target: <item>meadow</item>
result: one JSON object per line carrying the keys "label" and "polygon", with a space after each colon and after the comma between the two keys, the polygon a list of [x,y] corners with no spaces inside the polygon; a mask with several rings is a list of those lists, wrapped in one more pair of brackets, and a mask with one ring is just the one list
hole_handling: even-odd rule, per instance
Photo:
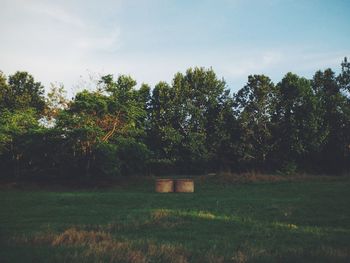
{"label": "meadow", "polygon": [[231,178],[201,177],[196,178],[196,188],[194,194],[162,194],[154,192],[154,178],[140,179],[131,179],[127,182],[116,182],[110,185],[94,187],[77,188],[66,186],[57,187],[8,184],[2,184],[0,192],[0,262],[177,262],[350,262],[350,181],[348,177],[281,180],[266,176],[259,180],[255,180]]}

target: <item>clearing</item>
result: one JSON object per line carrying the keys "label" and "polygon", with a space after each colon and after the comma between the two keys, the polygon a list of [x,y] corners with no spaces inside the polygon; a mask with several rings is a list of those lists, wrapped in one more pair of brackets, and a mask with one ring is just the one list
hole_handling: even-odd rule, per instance
{"label": "clearing", "polygon": [[290,182],[225,183],[213,180],[197,180],[195,194],[161,194],[153,192],[153,179],[146,179],[106,188],[86,189],[75,190],[70,188],[60,189],[46,188],[41,190],[30,188],[0,190],[0,262],[173,262],[350,262],[350,182],[349,177],[331,180],[311,180]]}

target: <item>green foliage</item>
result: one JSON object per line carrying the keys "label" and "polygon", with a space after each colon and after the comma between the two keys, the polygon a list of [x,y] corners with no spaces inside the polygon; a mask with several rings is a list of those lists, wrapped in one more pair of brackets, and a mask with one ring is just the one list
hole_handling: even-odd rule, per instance
{"label": "green foliage", "polygon": [[171,87],[168,83],[161,82],[157,84],[153,91],[150,106],[150,132],[149,141],[151,148],[155,149],[159,159],[166,159],[181,163],[185,170],[191,170],[191,166],[199,161],[204,163],[210,158],[222,159],[218,153],[224,139],[229,137],[229,131],[224,129],[226,113],[230,111],[229,107],[231,101],[229,97],[229,93],[223,80],[219,80],[212,69],[196,68],[187,70],[185,75],[178,73],[175,75]]}
{"label": "green foliage", "polygon": [[118,159],[117,150],[117,146],[114,144],[102,143],[100,143],[96,145],[95,154],[95,161],[93,169],[94,169],[95,176],[102,177],[106,177],[117,176],[121,174],[120,162]]}
{"label": "green foliage", "polygon": [[16,139],[34,130],[40,128],[38,123],[36,114],[33,109],[28,109],[24,111],[19,111],[11,112],[7,110],[2,111],[0,117],[0,155],[4,151],[10,152],[16,142]]}
{"label": "green foliage", "polygon": [[79,113],[84,113],[86,114],[95,116],[100,117],[105,114],[108,113],[108,101],[108,97],[98,92],[90,92],[86,90],[82,90],[84,91],[80,92],[76,95],[74,100],[70,108],[72,112],[81,114]]}
{"label": "green foliage", "polygon": [[288,160],[283,162],[279,170],[277,170],[277,174],[282,175],[294,175],[298,173],[298,167],[295,161],[291,160]]}
{"label": "green foliage", "polygon": [[129,76],[120,75],[116,78],[111,75],[102,76],[95,89],[78,92],[72,100],[67,100],[63,85],[52,85],[45,100],[43,86],[26,72],[17,72],[8,78],[0,72],[0,165],[5,173],[20,178],[49,174],[54,178],[89,178],[119,175],[177,173],[196,173],[242,171],[250,170],[287,173],[306,172],[343,173],[350,170],[350,134],[349,63],[346,57],[341,65],[341,71],[338,76],[330,69],[316,72],[312,81],[288,72],[276,86],[266,75],[250,75],[245,86],[232,95],[223,79],[219,79],[211,68],[190,68],[184,73],[176,73],[171,83],[159,82],[153,89],[146,84],[136,87],[136,81]]}
{"label": "green foliage", "polygon": [[247,85],[238,92],[235,97],[235,102],[240,128],[240,139],[238,148],[241,160],[263,168],[267,164],[268,159],[275,147],[276,140],[272,135],[273,124],[272,119],[274,114],[277,92],[274,85],[270,79],[263,75],[255,75],[253,76],[249,76]]}
{"label": "green foliage", "polygon": [[133,138],[125,138],[121,137],[115,141],[116,149],[116,156],[120,164],[120,171],[121,175],[142,175],[147,173],[147,162],[150,157],[150,152],[145,144],[137,141]]}
{"label": "green foliage", "polygon": [[94,152],[95,160],[92,168],[94,172],[95,177],[104,177],[132,175],[139,174],[141,175],[145,173],[146,167],[150,154],[150,152],[145,144],[138,142],[132,138],[127,138],[119,137],[113,144],[104,142],[97,144]]}
{"label": "green foliage", "polygon": [[305,159],[309,161],[310,155],[317,154],[324,139],[325,135],[322,131],[322,123],[320,123],[319,112],[317,108],[317,98],[314,94],[309,80],[288,72],[278,85],[278,102],[276,108],[276,132],[280,137],[276,153],[282,161],[285,170],[291,171],[296,170],[297,163],[301,165]]}
{"label": "green foliage", "polygon": [[24,110],[28,108],[32,108],[41,113],[44,111],[45,107],[44,88],[40,82],[36,82],[32,76],[26,72],[19,72],[19,71],[9,77],[6,84],[6,79],[2,73],[0,79],[0,110],[5,109],[12,111],[17,110]]}
{"label": "green foliage", "polygon": [[345,91],[350,92],[350,63],[347,58],[346,56],[341,64],[341,68],[342,67],[341,73],[338,77],[338,81],[340,85],[341,90]]}
{"label": "green foliage", "polygon": [[16,178],[20,177],[22,168],[26,168],[29,163],[27,156],[32,153],[31,140],[34,133],[41,129],[37,119],[37,114],[35,110],[30,108],[22,111],[15,110],[11,112],[7,110],[2,110],[0,117],[0,167],[4,176],[7,176],[7,171],[11,171]]}
{"label": "green foliage", "polygon": [[322,129],[324,130],[325,136],[324,142],[322,143],[320,156],[323,165],[323,169],[329,172],[331,171],[340,172],[345,168],[348,161],[350,140],[349,133],[349,101],[341,91],[342,87],[337,80],[335,74],[331,69],[328,69],[323,72],[317,71],[313,79],[313,87],[317,95],[321,111],[319,112],[322,122]]}

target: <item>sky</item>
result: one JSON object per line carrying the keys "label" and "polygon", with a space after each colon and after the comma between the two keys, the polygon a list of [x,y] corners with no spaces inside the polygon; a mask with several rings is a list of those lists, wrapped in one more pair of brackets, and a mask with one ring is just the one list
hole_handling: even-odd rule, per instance
{"label": "sky", "polygon": [[311,79],[316,70],[330,68],[339,71],[342,59],[346,56],[350,57],[350,1],[344,0],[189,0],[106,0],[58,0],[54,1],[34,0],[0,0],[0,70],[9,75],[19,70],[27,71],[47,87],[52,83],[62,83],[71,95],[80,89],[93,86],[93,82],[101,76],[108,74],[127,74],[137,80],[139,87],[143,82],[153,86],[160,81],[170,82],[176,72],[184,72],[190,67],[212,67],[219,77],[225,79],[228,87],[234,92],[244,86],[249,74],[266,74],[276,83],[289,71]]}

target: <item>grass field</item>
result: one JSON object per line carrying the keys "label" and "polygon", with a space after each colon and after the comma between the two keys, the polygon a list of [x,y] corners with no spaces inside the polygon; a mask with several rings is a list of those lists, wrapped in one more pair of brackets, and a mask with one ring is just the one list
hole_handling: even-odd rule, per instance
{"label": "grass field", "polygon": [[241,184],[211,180],[197,180],[195,194],[158,194],[153,192],[153,180],[138,180],[132,183],[105,188],[71,190],[71,188],[47,188],[39,190],[31,187],[20,189],[1,189],[0,194],[0,262],[247,262],[350,262],[350,180],[342,178],[338,180],[310,180],[291,182],[261,182]]}

